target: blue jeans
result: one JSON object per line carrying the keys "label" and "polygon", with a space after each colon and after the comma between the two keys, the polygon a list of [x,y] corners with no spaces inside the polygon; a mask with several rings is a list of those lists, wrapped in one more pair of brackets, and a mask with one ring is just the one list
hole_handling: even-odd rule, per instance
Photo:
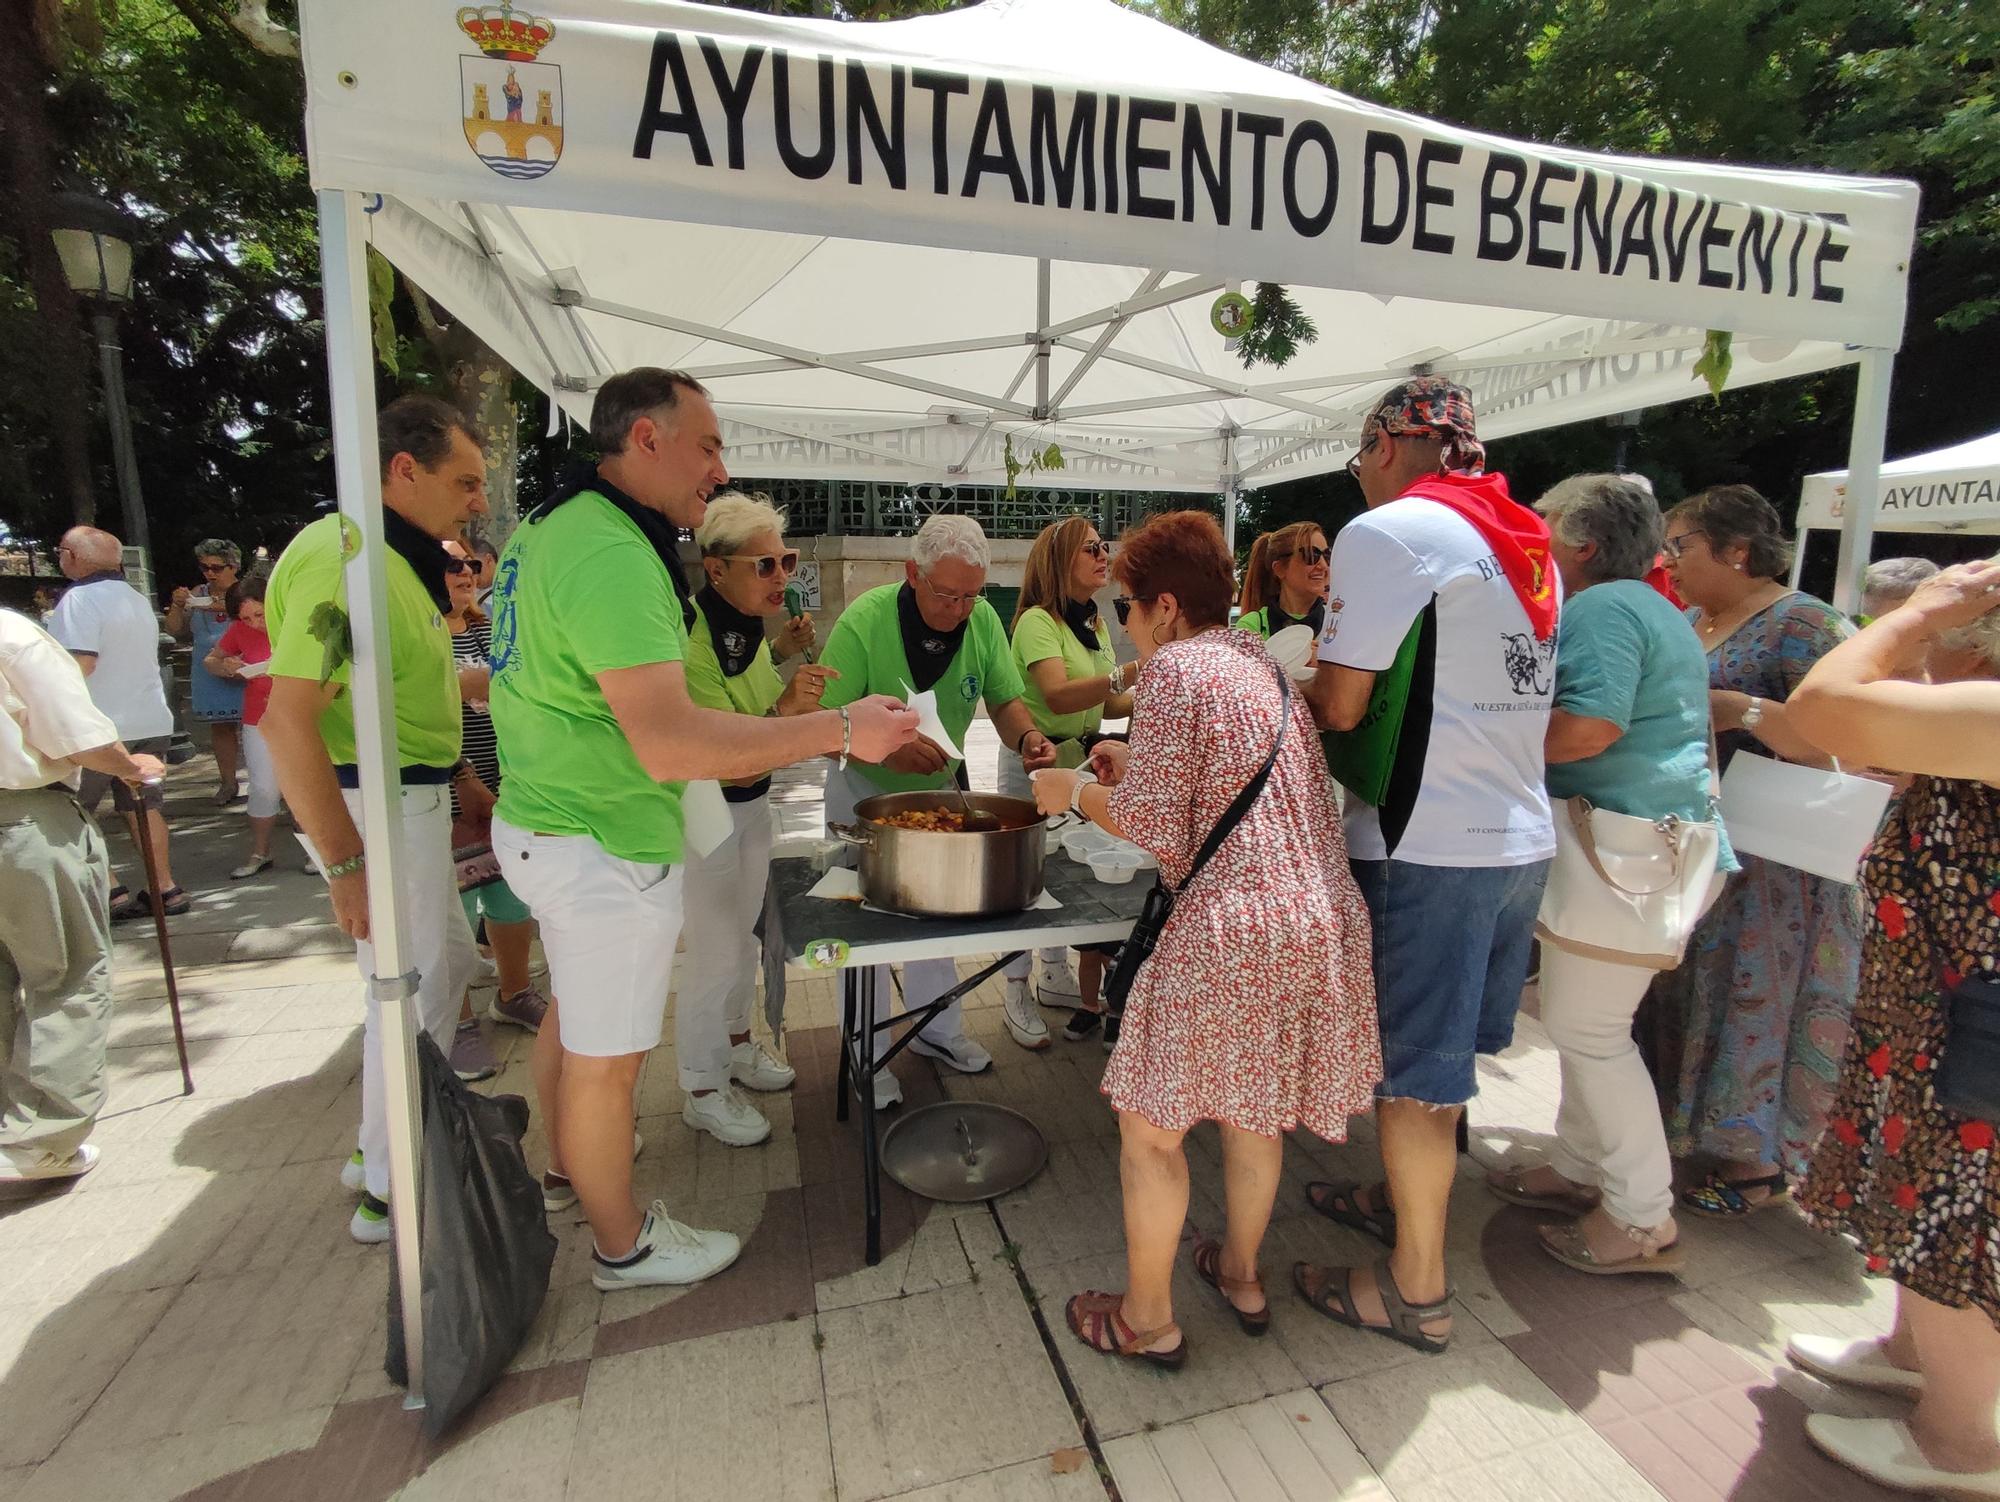
{"label": "blue jeans", "polygon": [[1521,992],[1526,979],[1535,924],[1549,870],[1548,860],[1514,867],[1454,868],[1388,861],[1353,861],[1350,865],[1372,918],[1374,967],[1385,1073],[1377,1097],[1413,1099],[1440,1106],[1463,1105],[1477,1091],[1475,1055],[1497,1053],[1510,1045]]}

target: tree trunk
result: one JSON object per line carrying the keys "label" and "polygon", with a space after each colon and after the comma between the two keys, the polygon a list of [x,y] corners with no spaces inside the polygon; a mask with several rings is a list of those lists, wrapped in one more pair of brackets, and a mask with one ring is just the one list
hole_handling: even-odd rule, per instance
{"label": "tree trunk", "polygon": [[452,403],[471,420],[486,441],[488,519],[478,529],[482,538],[503,547],[518,521],[518,411],[512,397],[513,369],[462,322],[444,324],[427,294],[406,277],[402,279],[421,327],[443,371]]}
{"label": "tree trunk", "polygon": [[4,144],[7,173],[3,192],[13,230],[25,259],[43,337],[37,358],[44,377],[45,415],[61,488],[77,525],[95,522],[97,507],[88,433],[92,408],[86,351],[77,301],[64,276],[50,236],[50,198],[55,182],[54,159],[46,116],[47,94],[39,63],[22,37],[0,47],[0,144]]}

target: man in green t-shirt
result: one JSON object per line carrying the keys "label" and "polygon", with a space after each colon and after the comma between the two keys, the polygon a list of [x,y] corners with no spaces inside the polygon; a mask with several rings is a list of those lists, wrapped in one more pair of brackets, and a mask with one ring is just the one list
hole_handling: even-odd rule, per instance
{"label": "man in green t-shirt", "polygon": [[[978,523],[969,517],[940,514],[928,519],[914,539],[904,582],[870,589],[851,603],[836,622],[820,660],[838,673],[821,702],[835,706],[874,692],[899,696],[934,690],[939,721],[960,748],[982,698],[1003,744],[1019,753],[1028,770],[1054,765],[1056,746],[1034,726],[1012,650],[997,614],[981,594],[990,561],[988,542]],[[828,821],[852,820],[855,803],[876,793],[943,789],[958,779],[963,765],[928,737],[921,737],[872,765],[857,755],[846,768],[828,774],[825,808]],[[989,1068],[992,1056],[965,1032],[961,1006],[956,1001],[912,1040],[909,1048],[969,1074]],[[903,1001],[907,1010],[917,1011],[957,984],[955,967],[949,959],[907,963]],[[1047,1031],[1030,998],[1018,1019],[1010,991],[1009,1030],[1025,1048],[1047,1047]],[[885,1068],[874,1075],[877,1107],[886,1109],[902,1100],[897,1078]],[[886,965],[878,976],[878,995],[891,994]],[[878,1058],[891,1043],[886,1029],[875,1036]]]}
{"label": "man in green t-shirt", "polygon": [[696,706],[689,696],[683,657],[692,606],[676,552],[680,531],[700,524],[709,494],[727,481],[719,422],[701,385],[682,373],[643,366],[608,379],[594,399],[590,434],[603,458],[568,475],[516,530],[499,563],[494,593],[492,712],[503,778],[493,842],[510,884],[537,917],[555,991],[538,1036],[533,1067],[552,1143],[543,1199],[553,1212],[579,1202],[594,1234],[593,1283],[600,1289],[695,1282],[727,1267],[741,1249],[734,1234],[693,1229],[671,1219],[662,1200],[643,1213],[632,1200],[633,1092],[644,1057],[658,1044],[683,916],[683,789],[689,779],[739,779],[820,755],[885,759],[915,737],[915,713],[880,695],[792,718],[761,718]]}
{"label": "man in green t-shirt", "polygon": [[[454,780],[467,810],[485,812],[492,800],[460,754],[460,683],[447,626],[444,539],[460,537],[468,517],[485,512],[485,461],[479,437],[457,410],[434,398],[410,395],[383,408],[378,420],[386,564],[388,641],[378,645],[392,661],[407,911],[402,914],[421,1024],[449,1052],[461,1001],[476,969],[476,951],[458,895],[452,858],[450,788]],[[344,519],[333,515],[307,526],[284,551],[270,579],[266,599],[272,692],[260,726],[287,798],[326,875],[336,921],[355,941],[363,979],[375,979],[369,922],[352,696],[347,691],[354,663],[329,652],[313,616],[324,605],[346,609]],[[359,1161],[343,1170],[343,1182],[363,1193],[349,1227],[357,1241],[388,1240],[389,1161],[377,995],[370,985],[365,1016]]]}

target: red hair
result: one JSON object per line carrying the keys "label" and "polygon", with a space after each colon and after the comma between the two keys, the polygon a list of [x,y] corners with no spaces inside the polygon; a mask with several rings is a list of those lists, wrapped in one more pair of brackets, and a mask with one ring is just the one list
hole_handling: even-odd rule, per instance
{"label": "red hair", "polygon": [[1122,535],[1111,566],[1113,576],[1132,598],[1151,600],[1163,594],[1172,594],[1192,627],[1201,629],[1226,623],[1235,588],[1233,563],[1216,520],[1205,512],[1184,510],[1158,514]]}

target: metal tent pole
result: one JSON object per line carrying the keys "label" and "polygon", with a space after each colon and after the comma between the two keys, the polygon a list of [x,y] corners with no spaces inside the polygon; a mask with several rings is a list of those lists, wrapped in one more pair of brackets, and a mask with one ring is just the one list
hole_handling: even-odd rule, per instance
{"label": "metal tent pole", "polygon": [[1859,612],[1880,499],[1880,471],[1884,455],[1894,354],[1888,350],[1866,349],[1860,352],[1855,412],[1851,429],[1845,512],[1842,521],[1834,601],[1835,608],[1851,616]]}
{"label": "metal tent pole", "polygon": [[420,1262],[419,1102],[416,1087],[415,1021],[412,1008],[416,977],[406,967],[398,886],[403,854],[399,786],[390,782],[397,768],[394,695],[387,623],[385,552],[362,194],[324,189],[317,193],[337,488],[343,528],[360,543],[343,570],[354,653],[349,691],[353,697],[374,973],[368,983],[378,1003],[389,1140],[393,1241],[407,1363],[408,1407],[422,1406],[424,1359]]}

